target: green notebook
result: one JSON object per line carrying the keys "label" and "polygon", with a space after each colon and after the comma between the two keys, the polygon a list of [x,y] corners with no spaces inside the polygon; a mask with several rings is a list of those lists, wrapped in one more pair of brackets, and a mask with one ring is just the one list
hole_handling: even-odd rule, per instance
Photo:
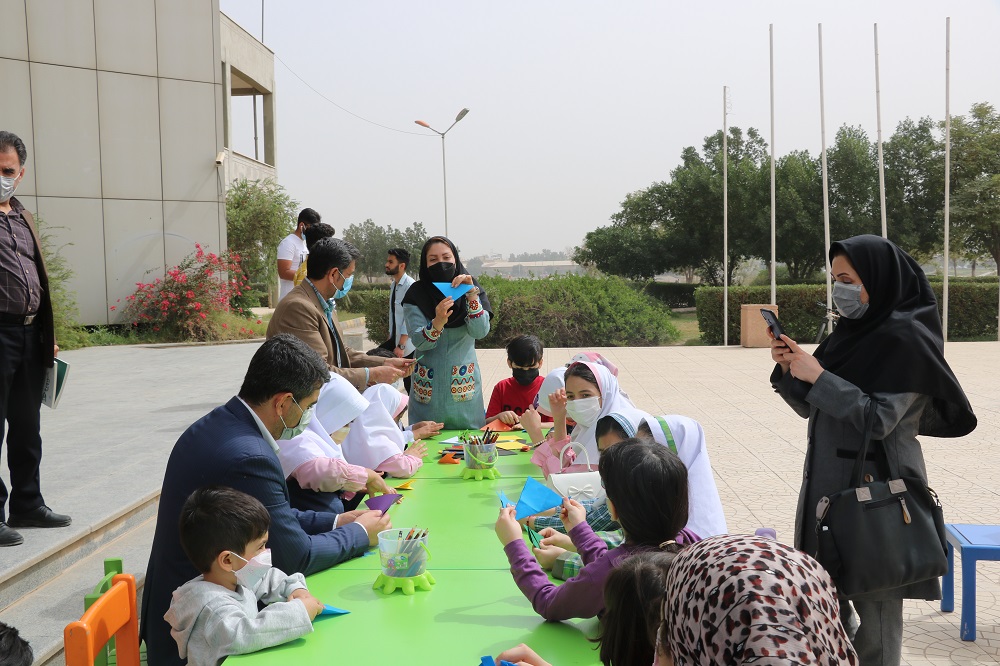
{"label": "green notebook", "polygon": [[43,390],[42,403],[53,409],[56,408],[65,387],[69,369],[69,363],[55,357],[53,367],[47,370]]}

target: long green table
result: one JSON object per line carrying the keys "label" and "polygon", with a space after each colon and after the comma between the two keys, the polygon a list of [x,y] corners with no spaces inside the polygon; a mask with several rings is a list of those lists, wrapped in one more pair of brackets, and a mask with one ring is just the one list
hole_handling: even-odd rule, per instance
{"label": "long green table", "polygon": [[[441,440],[447,439],[459,435],[462,431],[444,431],[432,439],[424,440],[428,449],[428,454],[424,459],[424,464],[413,477],[420,478],[461,479],[462,472],[465,468],[465,462],[461,460],[460,464],[442,464],[438,463],[440,451],[450,445],[441,444]],[[499,456],[496,468],[504,477],[517,477],[538,476],[539,468],[530,462],[531,452],[515,452],[514,455],[505,455]],[[395,480],[389,480],[390,485],[399,485]],[[527,436],[521,432],[522,437],[527,441]]]}
{"label": "long green table", "polygon": [[[398,590],[388,596],[371,588],[381,567],[377,547],[366,555],[307,578],[310,592],[326,603],[352,611],[345,616],[317,618],[314,633],[287,644],[252,654],[232,657],[226,661],[243,666],[270,666],[291,663],[301,666],[349,663],[381,663],[478,665],[481,656],[492,655],[523,642],[561,666],[592,666],[599,663],[593,644],[586,639],[597,634],[596,619],[549,623],[536,615],[514,583],[506,558],[493,528],[499,509],[498,490],[502,490],[515,502],[527,476],[538,476],[528,453],[499,457],[502,479],[477,481],[460,479],[464,465],[437,465],[438,442],[428,442],[429,454],[413,479],[413,491],[402,491],[404,501],[388,510],[394,529],[428,528],[428,547],[432,555],[428,568],[438,583],[430,590],[407,596]],[[456,433],[448,432],[436,439],[444,439]],[[393,479],[391,487],[402,482]]]}

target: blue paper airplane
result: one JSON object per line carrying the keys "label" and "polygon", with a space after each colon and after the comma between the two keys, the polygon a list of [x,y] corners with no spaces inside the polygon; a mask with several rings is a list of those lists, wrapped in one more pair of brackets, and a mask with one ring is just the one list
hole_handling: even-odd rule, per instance
{"label": "blue paper airplane", "polygon": [[459,284],[457,287],[452,287],[450,283],[444,282],[433,282],[434,286],[445,296],[456,300],[470,290],[473,286],[466,283]]}
{"label": "blue paper airplane", "polygon": [[536,480],[528,477],[516,506],[515,520],[519,520],[562,505],[563,498],[552,490]]}

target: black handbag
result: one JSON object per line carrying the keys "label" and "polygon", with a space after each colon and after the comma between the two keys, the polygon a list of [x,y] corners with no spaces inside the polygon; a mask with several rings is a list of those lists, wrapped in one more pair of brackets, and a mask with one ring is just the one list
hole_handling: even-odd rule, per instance
{"label": "black handbag", "polygon": [[815,557],[830,573],[841,596],[850,597],[896,588],[942,576],[948,571],[943,511],[937,494],[916,477],[900,477],[896,455],[883,447],[889,473],[887,482],[862,479],[864,462],[868,453],[878,402],[871,398],[866,408],[864,441],[853,466],[851,488],[822,498],[816,508],[818,547]]}

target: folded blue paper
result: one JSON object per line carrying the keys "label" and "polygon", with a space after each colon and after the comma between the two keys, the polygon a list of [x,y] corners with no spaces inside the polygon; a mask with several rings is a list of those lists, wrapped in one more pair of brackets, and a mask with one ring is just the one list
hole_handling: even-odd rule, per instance
{"label": "folded blue paper", "polygon": [[513,501],[512,503],[503,491],[498,491],[498,495],[501,503],[501,508],[506,508],[513,505]]}
{"label": "folded blue paper", "polygon": [[555,492],[533,478],[529,477],[526,481],[516,506],[515,520],[519,520],[562,505],[563,498]]}
{"label": "folded blue paper", "polygon": [[473,286],[466,283],[459,284],[457,287],[452,287],[450,283],[444,282],[433,282],[434,286],[445,296],[456,300],[470,290]]}
{"label": "folded blue paper", "polygon": [[[495,663],[493,658],[489,656],[482,656],[480,666],[494,666]],[[502,660],[499,662],[500,666],[516,666],[516,665],[506,660]]]}
{"label": "folded blue paper", "polygon": [[322,616],[336,616],[350,613],[350,611],[325,604],[319,615]]}

